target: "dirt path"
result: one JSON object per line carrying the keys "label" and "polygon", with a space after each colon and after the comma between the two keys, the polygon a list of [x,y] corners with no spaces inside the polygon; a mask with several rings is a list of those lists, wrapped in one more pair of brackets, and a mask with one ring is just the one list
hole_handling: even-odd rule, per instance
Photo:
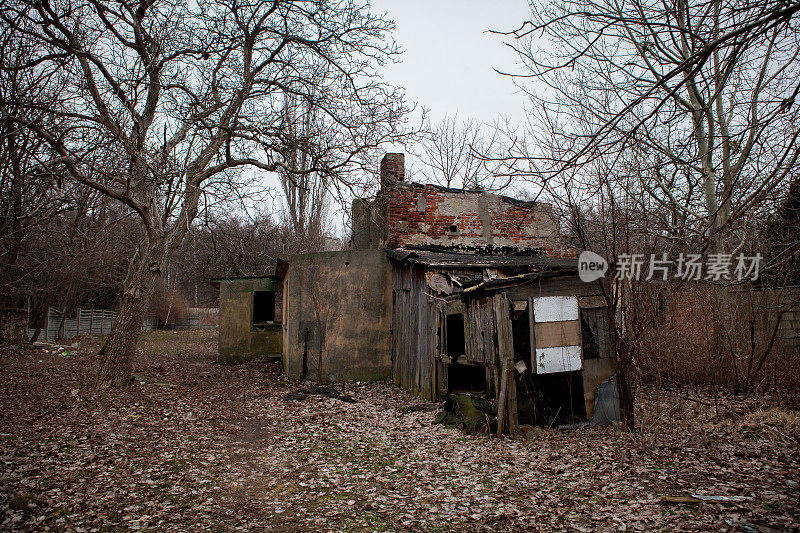
{"label": "dirt path", "polygon": [[[3,349],[0,353],[0,530],[119,531],[123,530],[364,531],[710,530],[734,531],[751,524],[800,531],[800,455],[794,416],[771,411],[758,417],[742,417],[750,406],[734,404],[713,408],[667,398],[641,398],[644,430],[630,435],[615,428],[544,432],[529,442],[466,435],[431,424],[434,414],[430,406],[385,383],[347,384],[340,388],[355,399],[354,403],[313,395],[298,401],[283,398],[296,388],[281,382],[279,366],[263,363],[234,366],[216,365],[214,332],[149,334],[142,344],[136,372],[141,382],[126,390],[93,395],[89,391],[93,369],[90,344],[63,356],[36,350]],[[661,496],[694,493],[744,496],[744,501],[731,504],[664,505]]]}

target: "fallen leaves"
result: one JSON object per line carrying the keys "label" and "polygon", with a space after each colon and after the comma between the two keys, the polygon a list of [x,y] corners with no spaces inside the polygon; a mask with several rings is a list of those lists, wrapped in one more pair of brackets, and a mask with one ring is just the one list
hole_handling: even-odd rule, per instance
{"label": "fallen leaves", "polygon": [[[752,416],[743,431],[737,421],[747,414],[721,421],[718,413],[694,411],[668,394],[652,394],[638,406],[642,430],[631,434],[616,428],[587,428],[576,431],[544,430],[529,441],[472,436],[433,424],[434,407],[387,383],[349,383],[336,386],[336,394],[305,394],[297,399],[284,400],[296,387],[282,382],[278,367],[265,363],[226,366],[215,364],[215,333],[148,333],[138,360],[137,374],[144,378],[126,390],[95,395],[89,391],[94,363],[87,355],[64,357],[35,350],[0,352],[2,413],[0,496],[3,502],[0,529],[28,531],[126,529],[236,531],[450,531],[571,530],[576,531],[735,530],[740,523],[796,531],[800,526],[799,455],[796,440],[786,431],[754,431]],[[728,495],[733,501],[666,506],[660,502],[665,495]]]}

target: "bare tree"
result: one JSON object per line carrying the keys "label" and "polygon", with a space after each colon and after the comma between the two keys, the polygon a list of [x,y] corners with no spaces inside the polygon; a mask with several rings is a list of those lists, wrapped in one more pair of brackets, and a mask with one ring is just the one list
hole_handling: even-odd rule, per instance
{"label": "bare tree", "polygon": [[[518,74],[521,85],[531,78],[537,85],[523,85],[533,101],[529,139],[511,138],[503,161],[507,172],[530,180],[561,210],[576,248],[597,250],[610,259],[630,253],[672,255],[679,252],[752,250],[753,219],[765,217],[779,192],[796,176],[800,128],[796,104],[799,43],[792,21],[797,5],[774,2],[756,4],[725,0],[681,0],[673,4],[644,0],[621,3],[603,0],[599,2],[553,2],[533,7],[532,20],[509,34],[525,68]],[[623,314],[612,317],[617,330],[621,393],[626,421],[632,425],[632,388],[637,358],[642,356],[640,339],[653,331],[664,306],[642,305],[645,300],[659,300],[676,287],[622,281],[608,295],[609,309],[622,308]],[[709,353],[721,361],[731,322],[713,324]],[[726,287],[709,287],[719,309],[731,300]]]}
{"label": "bare tree", "polygon": [[457,115],[452,115],[433,125],[427,134],[421,138],[419,156],[422,163],[430,172],[426,177],[433,182],[448,188],[454,187],[481,190],[492,190],[497,186],[493,169],[497,165],[492,162],[487,154],[493,154],[498,147],[498,137],[495,130],[491,130],[493,134],[487,135],[488,129],[473,120],[461,121]]}
{"label": "bare tree", "polygon": [[328,210],[330,179],[324,172],[308,171],[317,166],[316,159],[319,155],[320,145],[324,145],[326,133],[317,117],[317,112],[309,100],[299,104],[295,95],[287,95],[285,101],[283,130],[287,132],[287,141],[283,156],[287,169],[282,169],[279,174],[286,207],[284,223],[291,232],[291,251],[296,253],[320,250],[324,243],[326,218]]}
{"label": "bare tree", "polygon": [[49,172],[42,164],[54,155],[46,142],[24,126],[25,123],[43,122],[54,131],[58,129],[59,124],[48,121],[47,113],[37,109],[48,105],[53,96],[46,86],[46,82],[36,72],[20,69],[25,55],[30,51],[19,33],[4,27],[0,33],[0,342],[3,343],[3,321],[6,303],[12,298],[12,288],[17,285],[16,273],[18,262],[30,240],[61,213],[70,209],[69,186],[64,191],[62,174]]}
{"label": "bare tree", "polygon": [[798,5],[775,2],[746,4],[732,0],[681,0],[674,4],[645,0],[620,3],[606,1],[554,3],[534,8],[532,20],[510,34],[526,68],[519,74],[545,84],[528,88],[542,128],[537,135],[549,148],[537,153],[519,143],[512,147],[506,160],[516,171],[546,179],[606,156],[617,157],[617,173],[640,176],[630,195],[648,198],[672,215],[673,238],[689,239],[697,246],[731,250],[741,242],[740,225],[748,218],[763,213],[764,200],[792,180],[800,154],[798,109],[794,102],[798,89],[800,38],[790,21]]}
{"label": "bare tree", "polygon": [[309,98],[333,133],[325,150],[305,172],[320,172],[343,178],[363,151],[398,136],[398,126],[406,112],[401,95],[381,82],[376,68],[395,53],[394,45],[384,39],[394,24],[369,12],[366,5],[347,2],[258,1],[246,3],[230,0],[188,3],[170,0],[77,1],[23,0],[2,7],[2,22],[24,33],[33,51],[26,66],[48,75],[53,83],[64,85],[59,106],[52,112],[70,123],[62,134],[33,123],[26,125],[58,152],[50,166],[61,165],[73,179],[121,203],[138,215],[143,237],[125,279],[117,320],[108,340],[96,383],[100,387],[128,384],[144,304],[174,251],[178,248],[197,214],[203,195],[217,187],[236,187],[239,168],[251,167],[269,172],[288,169],[281,156],[286,133],[281,130],[283,96],[288,90]]}

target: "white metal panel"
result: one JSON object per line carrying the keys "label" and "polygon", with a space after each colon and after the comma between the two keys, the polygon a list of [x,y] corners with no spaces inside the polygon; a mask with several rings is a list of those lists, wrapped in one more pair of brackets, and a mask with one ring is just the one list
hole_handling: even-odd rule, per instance
{"label": "white metal panel", "polygon": [[582,369],[581,352],[580,346],[566,346],[562,347],[541,348],[536,349],[536,373],[541,374],[572,371],[576,371]]}
{"label": "white metal panel", "polygon": [[535,322],[549,322],[579,320],[579,315],[578,300],[577,296],[554,296],[550,297],[543,297],[533,298],[534,318]]}

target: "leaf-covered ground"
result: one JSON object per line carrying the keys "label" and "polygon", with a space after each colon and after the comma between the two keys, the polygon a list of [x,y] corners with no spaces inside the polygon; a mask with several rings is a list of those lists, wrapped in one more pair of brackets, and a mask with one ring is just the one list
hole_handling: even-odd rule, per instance
{"label": "leaf-covered ground", "polygon": [[[126,390],[91,394],[97,340],[82,340],[79,346],[66,345],[67,354],[45,349],[0,348],[0,530],[41,531],[233,531],[615,531],[692,530],[741,531],[800,530],[800,416],[780,409],[759,411],[760,398],[712,398],[687,391],[643,391],[638,400],[640,430],[632,433],[613,427],[576,430],[542,430],[529,441],[472,436],[431,424],[437,406],[423,403],[388,383],[344,384],[339,388],[355,402],[312,395],[300,401],[282,398],[298,386],[281,382],[279,365],[263,362],[232,366],[215,364],[215,332],[147,333],[138,351],[136,384]],[[666,504],[661,497],[694,494],[743,496],[743,501],[731,503]]]}

